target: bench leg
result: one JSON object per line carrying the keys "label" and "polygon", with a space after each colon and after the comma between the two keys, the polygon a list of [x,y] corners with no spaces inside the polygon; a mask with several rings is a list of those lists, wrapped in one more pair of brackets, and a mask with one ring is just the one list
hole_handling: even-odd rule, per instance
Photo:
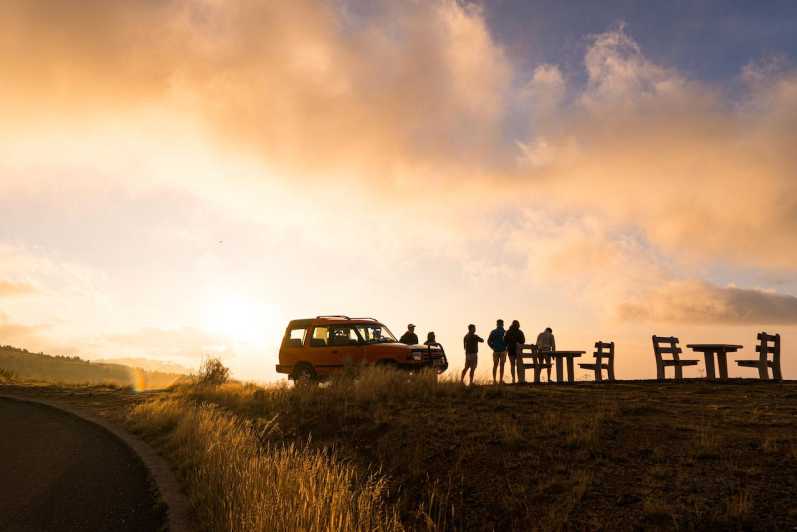
{"label": "bench leg", "polygon": [[680,365],[676,365],[675,367],[674,365],[675,374],[675,378],[678,380],[683,380],[683,370],[681,366]]}
{"label": "bench leg", "polygon": [[556,362],[556,380],[559,384],[563,382],[563,370],[561,362],[562,362],[562,358],[561,357],[557,357]]}
{"label": "bench leg", "polygon": [[534,383],[539,385],[540,381],[541,367],[535,367],[534,370]]}
{"label": "bench leg", "polygon": [[766,365],[761,363],[758,367],[760,379],[763,380],[769,380],[768,369]]}
{"label": "bench leg", "polygon": [[716,378],[715,372],[714,359],[714,353],[706,351],[704,355],[706,369],[706,373],[707,379],[712,380]]}
{"label": "bench leg", "polygon": [[779,363],[775,365],[774,365],[772,369],[773,375],[773,379],[778,381],[782,380],[782,378],[780,365]]}
{"label": "bench leg", "polygon": [[568,374],[567,379],[569,383],[573,383],[574,381],[574,361],[573,357],[567,357],[567,370]]}
{"label": "bench leg", "polygon": [[608,374],[608,380],[610,381],[614,381],[615,379],[614,371],[613,362],[610,362],[609,367],[607,372]]}
{"label": "bench leg", "polygon": [[726,352],[718,353],[718,360],[720,379],[724,380],[728,379],[727,354]]}
{"label": "bench leg", "polygon": [[665,379],[664,367],[663,364],[658,361],[657,362],[657,379],[660,381],[664,381]]}
{"label": "bench leg", "polygon": [[594,373],[595,377],[594,378],[595,382],[602,382],[602,372],[599,365],[595,367]]}

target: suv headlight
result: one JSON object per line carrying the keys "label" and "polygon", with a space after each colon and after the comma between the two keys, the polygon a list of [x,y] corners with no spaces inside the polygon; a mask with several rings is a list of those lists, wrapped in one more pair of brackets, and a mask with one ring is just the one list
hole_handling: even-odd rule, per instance
{"label": "suv headlight", "polygon": [[410,358],[413,360],[417,361],[421,361],[423,357],[421,352],[413,352]]}

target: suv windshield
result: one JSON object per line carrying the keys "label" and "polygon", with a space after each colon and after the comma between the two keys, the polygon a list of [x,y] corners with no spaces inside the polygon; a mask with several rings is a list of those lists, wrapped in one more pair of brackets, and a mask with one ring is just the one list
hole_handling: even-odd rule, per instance
{"label": "suv windshield", "polygon": [[369,325],[355,325],[363,340],[367,343],[395,343],[397,341],[388,328],[380,324]]}

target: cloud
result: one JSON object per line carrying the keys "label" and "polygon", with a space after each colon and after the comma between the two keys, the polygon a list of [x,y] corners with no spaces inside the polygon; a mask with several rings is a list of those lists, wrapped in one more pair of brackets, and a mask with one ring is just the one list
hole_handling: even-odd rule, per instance
{"label": "cloud", "polygon": [[534,70],[531,78],[522,91],[522,97],[530,102],[533,121],[550,119],[552,114],[559,110],[560,105],[565,95],[566,85],[561,70],[557,65],[549,64],[538,65]]}
{"label": "cloud", "polygon": [[7,297],[11,297],[36,293],[36,289],[31,284],[23,282],[16,282],[0,280],[0,298]]}
{"label": "cloud", "polygon": [[159,105],[199,119],[225,143],[258,153],[273,166],[304,178],[323,171],[325,176],[341,169],[389,182],[395,169],[433,164],[464,169],[490,159],[496,133],[505,110],[503,103],[512,72],[503,52],[490,35],[480,7],[451,0],[394,3],[388,0],[375,1],[360,13],[326,1],[258,2],[201,0],[127,3],[92,0],[76,4],[63,0],[39,4],[16,0],[4,5],[0,28],[0,63],[14,73],[15,83],[0,90],[6,107],[19,118],[43,120],[131,115],[142,107]]}
{"label": "cloud", "polygon": [[[797,253],[797,184],[791,146],[797,135],[797,75],[775,60],[748,65],[739,77],[746,83],[740,96],[689,78],[677,69],[650,61],[623,26],[592,36],[584,55],[585,85],[569,85],[560,66],[549,62],[534,67],[526,83],[513,83],[524,75],[510,63],[479,7],[466,2],[439,0],[430,3],[377,1],[365,7],[311,0],[271,3],[172,0],[142,3],[87,1],[79,5],[62,0],[39,4],[17,0],[4,4],[0,27],[0,58],[17,81],[0,89],[4,107],[35,123],[101,116],[116,123],[139,113],[142,107],[168,110],[169,119],[197,120],[227,148],[254,152],[269,169],[268,176],[297,186],[308,181],[330,183],[389,199],[422,187],[432,199],[437,191],[462,212],[470,201],[521,203],[524,197],[540,197],[557,209],[600,216],[608,226],[622,224],[642,231],[654,247],[686,261],[721,261],[758,268],[793,270]],[[531,124],[528,137],[512,137],[506,123],[526,120]],[[222,171],[217,180],[228,184],[232,178]],[[449,224],[456,227],[460,218],[453,210]],[[387,200],[384,209],[398,209]]]}
{"label": "cloud", "polygon": [[760,290],[731,287],[721,287],[699,281],[672,281],[662,286],[649,290],[634,301],[622,303],[617,308],[620,319],[630,321],[658,321],[688,323],[749,325],[797,325],[797,297]]}
{"label": "cloud", "polygon": [[7,314],[0,312],[0,338],[3,345],[10,345],[21,348],[24,347],[32,349],[44,349],[51,346],[42,336],[46,331],[47,327],[43,325],[28,325],[11,321]]}
{"label": "cloud", "polygon": [[602,216],[608,225],[621,224],[640,230],[655,247],[683,262],[711,263],[721,262],[763,269],[794,269],[797,250],[797,163],[793,156],[793,139],[797,137],[797,71],[777,73],[767,68],[756,70],[755,81],[735,97],[727,91],[687,79],[674,69],[659,66],[646,59],[639,47],[621,28],[595,37],[584,58],[588,82],[566,107],[545,122],[536,124],[535,136],[520,144],[521,168],[515,181],[544,196],[558,208]]}

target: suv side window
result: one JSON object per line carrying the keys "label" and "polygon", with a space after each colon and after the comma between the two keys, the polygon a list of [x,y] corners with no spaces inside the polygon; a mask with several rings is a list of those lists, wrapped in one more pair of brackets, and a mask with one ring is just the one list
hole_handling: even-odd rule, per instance
{"label": "suv side window", "polygon": [[359,343],[359,337],[353,327],[339,326],[330,327],[329,332],[329,337],[328,341],[329,345],[338,346],[353,345]]}
{"label": "suv side window", "polygon": [[286,347],[302,347],[307,329],[304,327],[300,328],[295,328],[290,330],[287,336]]}
{"label": "suv side window", "polygon": [[329,337],[329,328],[324,326],[319,327],[315,327],[311,338],[309,342],[311,347],[323,347],[327,346],[327,341]]}

